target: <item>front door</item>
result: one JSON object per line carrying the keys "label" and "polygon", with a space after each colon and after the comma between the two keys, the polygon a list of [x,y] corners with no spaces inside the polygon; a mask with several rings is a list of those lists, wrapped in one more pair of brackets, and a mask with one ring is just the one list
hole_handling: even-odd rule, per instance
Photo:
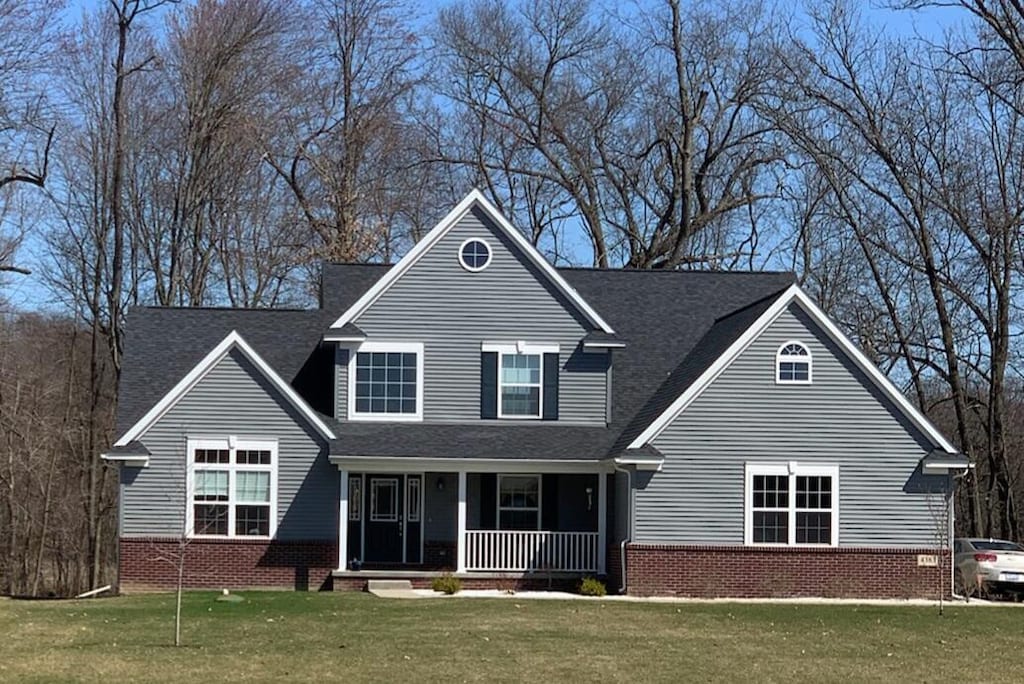
{"label": "front door", "polygon": [[365,521],[365,561],[369,563],[403,563],[403,549],[404,545],[403,530],[403,508],[404,476],[399,474],[367,475],[367,491],[364,500],[366,508]]}

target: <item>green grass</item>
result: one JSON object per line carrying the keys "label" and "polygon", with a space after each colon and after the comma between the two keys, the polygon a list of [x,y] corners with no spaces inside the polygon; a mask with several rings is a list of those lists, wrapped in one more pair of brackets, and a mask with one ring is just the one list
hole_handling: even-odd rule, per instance
{"label": "green grass", "polygon": [[217,602],[213,593],[187,593],[184,608],[184,647],[173,648],[173,595],[164,594],[77,601],[0,601],[0,681],[106,680],[323,681],[683,681],[869,681],[974,681],[988,674],[1022,672],[1024,653],[1021,643],[1023,611],[1015,607],[951,607],[942,618],[933,607],[630,603],[594,599],[586,601],[483,599],[384,600],[357,593],[247,592],[240,603]]}

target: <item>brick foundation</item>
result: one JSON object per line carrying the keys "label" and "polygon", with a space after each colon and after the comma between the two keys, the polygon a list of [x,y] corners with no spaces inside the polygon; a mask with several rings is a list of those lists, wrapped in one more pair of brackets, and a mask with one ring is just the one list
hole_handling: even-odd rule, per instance
{"label": "brick foundation", "polygon": [[[323,541],[287,542],[260,540],[223,540],[193,539],[187,545],[184,582],[187,588],[288,588],[300,590],[331,589],[331,573],[337,567],[337,544]],[[177,564],[166,560],[175,558],[178,551],[178,540],[164,538],[122,538],[119,543],[119,582],[121,591],[167,590],[176,587]]]}
{"label": "brick foundation", "polygon": [[[767,597],[932,598],[938,597],[941,572],[944,592],[949,595],[949,555],[934,549],[853,548],[815,549],[656,545],[630,544],[627,548],[627,593],[634,595],[668,595],[743,598]],[[918,567],[917,554],[939,555],[939,567]],[[617,572],[609,554],[609,572]]]}
{"label": "brick foundation", "polygon": [[423,566],[428,569],[455,569],[457,561],[457,547],[455,542],[426,541],[423,548],[424,562]]}

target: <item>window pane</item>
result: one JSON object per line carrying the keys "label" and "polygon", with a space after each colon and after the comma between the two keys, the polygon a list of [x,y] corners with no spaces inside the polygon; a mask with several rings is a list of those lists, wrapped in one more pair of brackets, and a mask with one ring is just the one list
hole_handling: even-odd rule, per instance
{"label": "window pane", "polygon": [[783,544],[788,543],[788,512],[775,512],[753,511],[753,543],[778,543]]}
{"label": "window pane", "polygon": [[237,536],[269,536],[269,506],[259,506],[245,505],[236,507],[236,530],[235,532]]}
{"label": "window pane", "polygon": [[796,542],[802,544],[831,544],[831,512],[801,512],[796,513]]}
{"label": "window pane", "polygon": [[500,510],[500,516],[499,525],[502,530],[534,530],[538,529],[538,511],[520,510]]}
{"label": "window pane", "polygon": [[195,490],[194,497],[196,501],[228,501],[228,471],[197,470],[195,474]]}
{"label": "window pane", "polygon": [[799,344],[788,344],[780,353],[781,356],[807,356],[808,354],[806,348]]}
{"label": "window pane", "polygon": [[228,505],[194,504],[194,533],[200,535],[228,535]]}
{"label": "window pane", "polygon": [[271,452],[268,450],[247,450],[239,449],[236,453],[236,463],[250,465],[269,465],[271,462]]}
{"label": "window pane", "polygon": [[376,413],[389,414],[416,413],[417,374],[417,354],[401,352],[359,352],[356,356],[355,409],[356,413]]}
{"label": "window pane", "polygon": [[370,521],[375,522],[389,522],[398,520],[398,479],[379,479],[375,478],[370,480]]}
{"label": "window pane", "polygon": [[832,478],[827,476],[797,476],[796,481],[796,509],[831,509],[831,494]]}
{"label": "window pane", "polygon": [[420,490],[420,478],[410,476],[407,481],[407,501],[406,508],[408,521],[413,522],[418,522],[420,517],[420,503],[421,499]]}
{"label": "window pane", "polygon": [[501,400],[502,414],[510,416],[538,416],[540,412],[540,387],[503,386],[501,394]]}
{"label": "window pane", "polygon": [[350,521],[359,521],[361,517],[362,500],[361,499],[361,479],[357,478],[353,478],[349,480],[349,486],[348,507],[349,505],[348,517]]}
{"label": "window pane", "polygon": [[500,478],[499,507],[504,508],[537,508],[539,504],[539,481],[537,477],[504,476]]}
{"label": "window pane", "polygon": [[788,508],[788,476],[782,475],[754,475],[753,480],[753,508]]}
{"label": "window pane", "polygon": [[779,361],[779,379],[785,381],[807,381],[809,378],[809,371],[810,365],[806,362],[797,362]]}
{"label": "window pane", "polygon": [[265,503],[270,501],[270,472],[255,472],[241,471],[236,474],[236,500],[244,502],[256,502]]}
{"label": "window pane", "polygon": [[225,449],[196,449],[194,452],[194,459],[195,463],[215,464],[224,463],[229,463],[230,459],[229,450]]}

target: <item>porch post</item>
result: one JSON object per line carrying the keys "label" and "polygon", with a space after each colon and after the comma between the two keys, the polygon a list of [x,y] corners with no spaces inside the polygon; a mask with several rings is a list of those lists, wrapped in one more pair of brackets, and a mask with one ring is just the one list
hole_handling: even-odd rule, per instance
{"label": "porch post", "polygon": [[598,508],[599,512],[598,529],[598,543],[597,572],[600,576],[606,573],[607,531],[607,474],[601,471],[598,475]]}
{"label": "porch post", "polygon": [[349,473],[347,469],[340,469],[339,513],[338,524],[338,570],[347,570],[348,513],[348,503]]}
{"label": "porch post", "polygon": [[467,512],[467,473],[459,470],[458,475],[457,531],[457,556],[456,573],[462,573],[466,572],[466,534]]}

